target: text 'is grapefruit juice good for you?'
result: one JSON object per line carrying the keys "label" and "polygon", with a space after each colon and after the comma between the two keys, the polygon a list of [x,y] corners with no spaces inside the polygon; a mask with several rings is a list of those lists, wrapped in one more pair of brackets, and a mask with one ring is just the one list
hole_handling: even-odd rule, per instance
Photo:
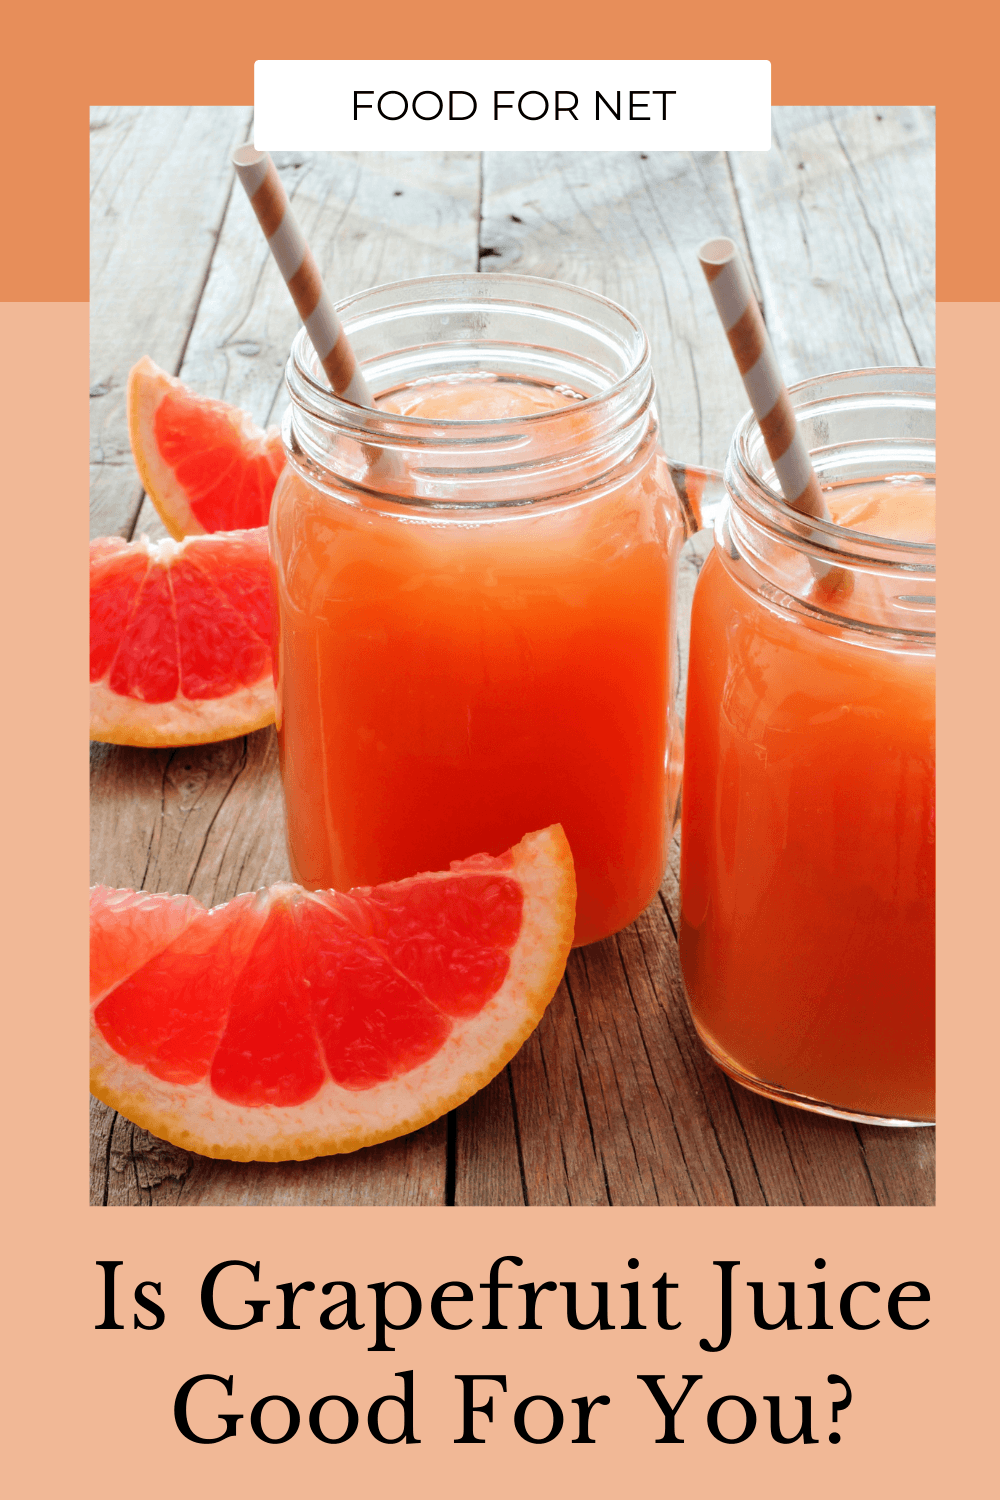
{"label": "text 'is grapefruit juice good for you?'", "polygon": [[725,472],[731,499],[696,589],[691,636],[682,835],[682,964],[693,1019],[710,1052],[731,1075],[765,1095],[806,1107],[889,1123],[932,1123],[934,1116],[934,647],[935,524],[933,371],[886,370],[823,377],[795,388],[791,395],[833,518],[829,524],[796,515],[781,503],[758,429],[750,417],[737,430]]}
{"label": "text 'is grapefruit juice good for you?'", "polygon": [[503,851],[530,829],[560,822],[571,845],[578,880],[576,943],[594,941],[628,924],[654,896],[665,868],[680,768],[675,696],[673,582],[686,523],[657,442],[649,352],[643,333],[623,310],[588,292],[528,278],[450,276],[374,289],[341,306],[344,325],[377,399],[377,411],[355,408],[331,396],[302,335],[287,370],[292,406],[284,429],[289,462],[275,493],[270,526],[278,621],[276,661],[280,750],[293,878],[311,888],[367,886],[447,864],[477,850]]}

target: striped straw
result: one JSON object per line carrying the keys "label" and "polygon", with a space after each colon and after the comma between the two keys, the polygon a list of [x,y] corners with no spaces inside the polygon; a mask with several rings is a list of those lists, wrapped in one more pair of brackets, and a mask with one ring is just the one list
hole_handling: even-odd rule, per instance
{"label": "striped straw", "polygon": [[374,402],[350,344],[325,289],[317,265],[291,209],[288,198],[271,158],[248,143],[234,150],[232,161],[272,253],[335,394],[359,406],[374,407]]}
{"label": "striped straw", "polygon": [[831,519],[800,430],[761,313],[736,245],[728,237],[708,240],[699,248],[698,258],[724,328],[786,502],[797,511],[827,521]]}

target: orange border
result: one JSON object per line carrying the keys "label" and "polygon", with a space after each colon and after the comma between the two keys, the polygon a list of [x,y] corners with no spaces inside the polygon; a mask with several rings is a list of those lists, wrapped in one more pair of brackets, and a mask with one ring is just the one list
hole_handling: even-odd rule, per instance
{"label": "orange border", "polygon": [[[789,1494],[934,1497],[959,1485],[978,1493],[988,1474],[990,1346],[983,1336],[992,1197],[985,1152],[993,1126],[995,760],[997,739],[993,605],[997,518],[986,439],[993,423],[993,351],[1000,327],[992,258],[962,256],[971,202],[980,244],[995,244],[995,204],[975,191],[993,141],[987,71],[995,50],[979,18],[968,56],[930,8],[882,21],[869,0],[808,15],[784,3],[762,19],[741,6],[724,28],[716,5],[700,24],[662,12],[611,18],[592,4],[545,16],[517,1],[476,15],[439,6],[432,31],[426,8],[381,7],[379,36],[394,55],[564,54],[568,34],[589,55],[704,55],[719,51],[773,59],[775,101],[939,103],[941,294],[953,303],[939,307],[944,585],[940,735],[943,830],[941,864],[942,1144],[937,1210],[462,1210],[444,1220],[433,1210],[200,1210],[197,1215],[93,1210],[86,1205],[85,1034],[75,1017],[85,969],[84,580],[87,415],[81,398],[87,371],[85,117],[90,100],[161,102],[250,100],[253,52],[275,53],[275,10],[254,0],[240,11],[238,44],[229,12],[186,1],[156,16],[119,5],[57,16],[22,7],[6,37],[18,62],[6,84],[9,203],[18,207],[3,247],[3,295],[51,301],[0,307],[8,463],[5,590],[7,658],[6,1063],[9,1324],[15,1353],[5,1365],[11,1438],[4,1459],[16,1494],[96,1496],[121,1483],[141,1484],[146,1497],[273,1496],[276,1486],[437,1495],[474,1486],[478,1497],[574,1492],[603,1497],[610,1487],[694,1486],[708,1496]],[[496,1254],[524,1255],[523,1279],[625,1279],[628,1255],[685,1286],[684,1326],[676,1345],[642,1333],[436,1335],[422,1322],[393,1355],[369,1355],[310,1324],[295,1334],[230,1335],[209,1329],[197,1311],[197,1280],[214,1259],[262,1257],[266,1297],[280,1279],[346,1275],[361,1284],[405,1275],[428,1289],[451,1276],[477,1283]],[[826,1256],[831,1278],[926,1279],[934,1296],[926,1335],[750,1335],[717,1370],[698,1352],[697,1335],[711,1328],[710,1261],[740,1256],[750,1277],[811,1279],[814,1257]],[[236,1375],[242,1411],[259,1395],[281,1390],[303,1401],[333,1389],[367,1398],[394,1389],[393,1371],[414,1367],[421,1382],[420,1447],[378,1448],[363,1436],[333,1453],[308,1437],[274,1449],[251,1440],[197,1449],[177,1438],[169,1408],[179,1381],[201,1369]],[[855,1389],[841,1445],[780,1449],[766,1440],[730,1450],[695,1435],[681,1448],[657,1448],[634,1393],[636,1371],[703,1371],[714,1392],[821,1391],[828,1371],[841,1370]],[[487,1448],[454,1447],[454,1371],[505,1370],[516,1393],[613,1393],[607,1438],[594,1447],[530,1447],[500,1430]],[[123,1258],[130,1280],[161,1279],[169,1320],[161,1334],[93,1332],[100,1311],[95,1259]],[[296,31],[320,54],[370,54],[369,12],[355,20],[311,3],[295,11]]]}
{"label": "orange border", "polygon": [[[774,0],[764,9],[735,0],[719,0],[704,12],[640,1],[622,9],[587,0],[541,8],[531,0],[506,0],[502,7],[438,0],[431,17],[427,6],[390,0],[379,6],[378,48],[396,57],[526,55],[537,57],[766,57],[772,61],[772,98],[777,105],[807,102],[928,104],[940,106],[938,300],[990,300],[994,294],[992,254],[967,252],[970,222],[979,246],[996,246],[1000,209],[987,181],[996,136],[994,65],[998,27],[979,6],[965,36],[960,13],[916,0],[903,11],[864,0],[811,5]],[[292,13],[277,11],[270,0],[246,0],[236,11],[208,0],[177,0],[166,10],[143,9],[130,0],[107,0],[97,8],[67,5],[58,21],[50,8],[20,6],[8,34],[9,57],[23,57],[28,65],[10,68],[1,100],[7,146],[5,199],[27,228],[7,233],[0,251],[0,299],[84,300],[87,296],[86,109],[90,103],[250,103],[255,56],[367,57],[373,50],[371,10],[302,0]]]}

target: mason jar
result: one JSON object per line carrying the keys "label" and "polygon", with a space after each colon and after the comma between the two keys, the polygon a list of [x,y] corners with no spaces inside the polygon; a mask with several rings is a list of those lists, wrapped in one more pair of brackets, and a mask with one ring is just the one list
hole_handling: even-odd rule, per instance
{"label": "mason jar", "polygon": [[691,1014],[705,1046],[727,1074],[759,1093],[806,1109],[889,1125],[930,1124],[934,1118],[934,668],[935,662],[934,371],[924,369],[875,369],[821,376],[791,388],[793,405],[834,519],[828,523],[799,515],[783,503],[758,425],[749,413],[733,437],[725,472],[729,502],[716,521],[714,546],[696,586],[691,630],[682,826],[680,954]]}
{"label": "mason jar", "polygon": [[448,275],[375,288],[340,303],[337,309],[378,407],[358,408],[333,396],[304,332],[295,341],[286,372],[291,401],[283,431],[288,460],[271,505],[270,538],[276,609],[277,720],[292,876],[308,888],[347,888],[397,879],[481,852],[500,853],[534,829],[561,822],[572,849],[578,886],[576,943],[590,943],[627,925],[654,896],[662,877],[679,785],[681,745],[675,710],[674,585],[679,549],[691,523],[658,446],[650,352],[643,330],[625,310],[586,290],[522,276]]}

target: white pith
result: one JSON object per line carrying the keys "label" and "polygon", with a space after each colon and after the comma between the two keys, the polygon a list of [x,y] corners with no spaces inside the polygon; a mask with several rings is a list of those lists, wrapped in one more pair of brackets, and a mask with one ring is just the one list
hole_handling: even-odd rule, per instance
{"label": "white pith", "polygon": [[[511,1058],[538,1023],[561,978],[572,939],[575,909],[575,882],[571,858],[562,829],[557,826],[528,836],[514,849],[510,875],[521,883],[523,894],[522,924],[503,986],[476,1016],[454,1021],[451,1034],[433,1058],[395,1079],[362,1091],[347,1090],[328,1079],[315,1096],[301,1106],[237,1106],[215,1096],[207,1079],[188,1085],[167,1084],[113,1052],[92,1020],[92,1092],[127,1118],[171,1142],[206,1155],[238,1160],[287,1160],[350,1151],[412,1131],[458,1105],[488,1083]],[[92,1016],[103,995],[91,1000]]]}
{"label": "white pith", "polygon": [[96,741],[133,746],[162,747],[211,743],[254,731],[274,722],[274,693],[270,671],[256,683],[217,699],[189,700],[179,696],[165,703],[150,703],[115,693],[103,682],[91,684],[90,713],[90,738]]}

